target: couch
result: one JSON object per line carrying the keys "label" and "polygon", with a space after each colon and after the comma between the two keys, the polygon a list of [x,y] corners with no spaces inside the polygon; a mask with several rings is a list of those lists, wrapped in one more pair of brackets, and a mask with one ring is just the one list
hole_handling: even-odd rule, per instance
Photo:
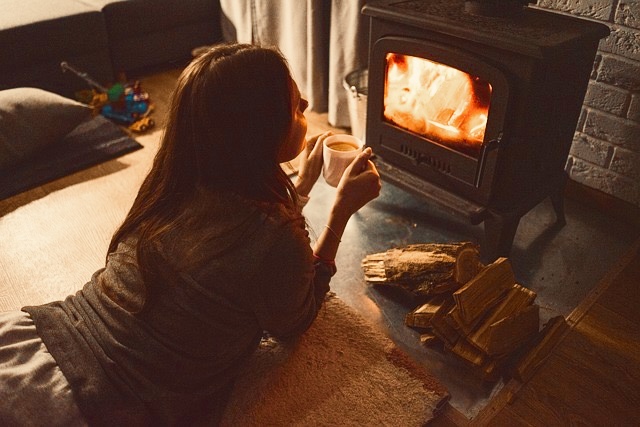
{"label": "couch", "polygon": [[214,43],[221,40],[219,0],[3,0],[0,18],[0,90],[26,86],[40,88],[66,96],[72,96],[76,91],[88,88],[87,83],[71,73],[63,73],[59,64],[64,61],[105,85],[118,79],[121,73],[130,76],[147,69],[188,60],[193,48]]}

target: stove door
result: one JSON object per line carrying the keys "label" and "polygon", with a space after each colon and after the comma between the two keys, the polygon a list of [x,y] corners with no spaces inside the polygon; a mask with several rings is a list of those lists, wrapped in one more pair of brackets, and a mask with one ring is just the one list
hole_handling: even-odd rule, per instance
{"label": "stove door", "polygon": [[509,95],[509,88],[506,75],[480,56],[441,44],[415,39],[388,36],[381,38],[374,43],[369,66],[367,127],[367,143],[386,161],[411,172],[424,179],[482,203],[488,202],[503,130]]}

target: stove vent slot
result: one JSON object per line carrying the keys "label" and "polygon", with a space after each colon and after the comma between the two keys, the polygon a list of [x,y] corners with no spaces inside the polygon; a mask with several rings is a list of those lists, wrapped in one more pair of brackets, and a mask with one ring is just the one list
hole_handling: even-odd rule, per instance
{"label": "stove vent slot", "polygon": [[451,168],[450,164],[441,160],[425,154],[419,151],[409,147],[401,143],[400,148],[400,152],[406,156],[410,157],[416,165],[423,164],[427,165],[436,169],[444,173],[451,174]]}

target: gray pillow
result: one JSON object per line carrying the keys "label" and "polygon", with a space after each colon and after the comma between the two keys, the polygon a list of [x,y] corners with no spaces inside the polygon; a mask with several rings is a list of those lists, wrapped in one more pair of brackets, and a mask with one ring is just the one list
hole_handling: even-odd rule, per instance
{"label": "gray pillow", "polygon": [[24,87],[0,91],[0,171],[29,158],[43,148],[60,140],[79,124],[91,115],[91,108],[84,104],[41,89]]}

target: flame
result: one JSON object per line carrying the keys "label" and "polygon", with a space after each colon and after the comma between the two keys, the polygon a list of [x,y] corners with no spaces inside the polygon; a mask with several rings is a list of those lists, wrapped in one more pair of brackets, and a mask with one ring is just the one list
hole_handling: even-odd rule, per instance
{"label": "flame", "polygon": [[484,139],[491,94],[491,87],[489,83],[455,68],[418,57],[390,53],[386,55],[387,67],[384,101],[384,117],[389,121],[405,129],[448,146],[477,155]]}

